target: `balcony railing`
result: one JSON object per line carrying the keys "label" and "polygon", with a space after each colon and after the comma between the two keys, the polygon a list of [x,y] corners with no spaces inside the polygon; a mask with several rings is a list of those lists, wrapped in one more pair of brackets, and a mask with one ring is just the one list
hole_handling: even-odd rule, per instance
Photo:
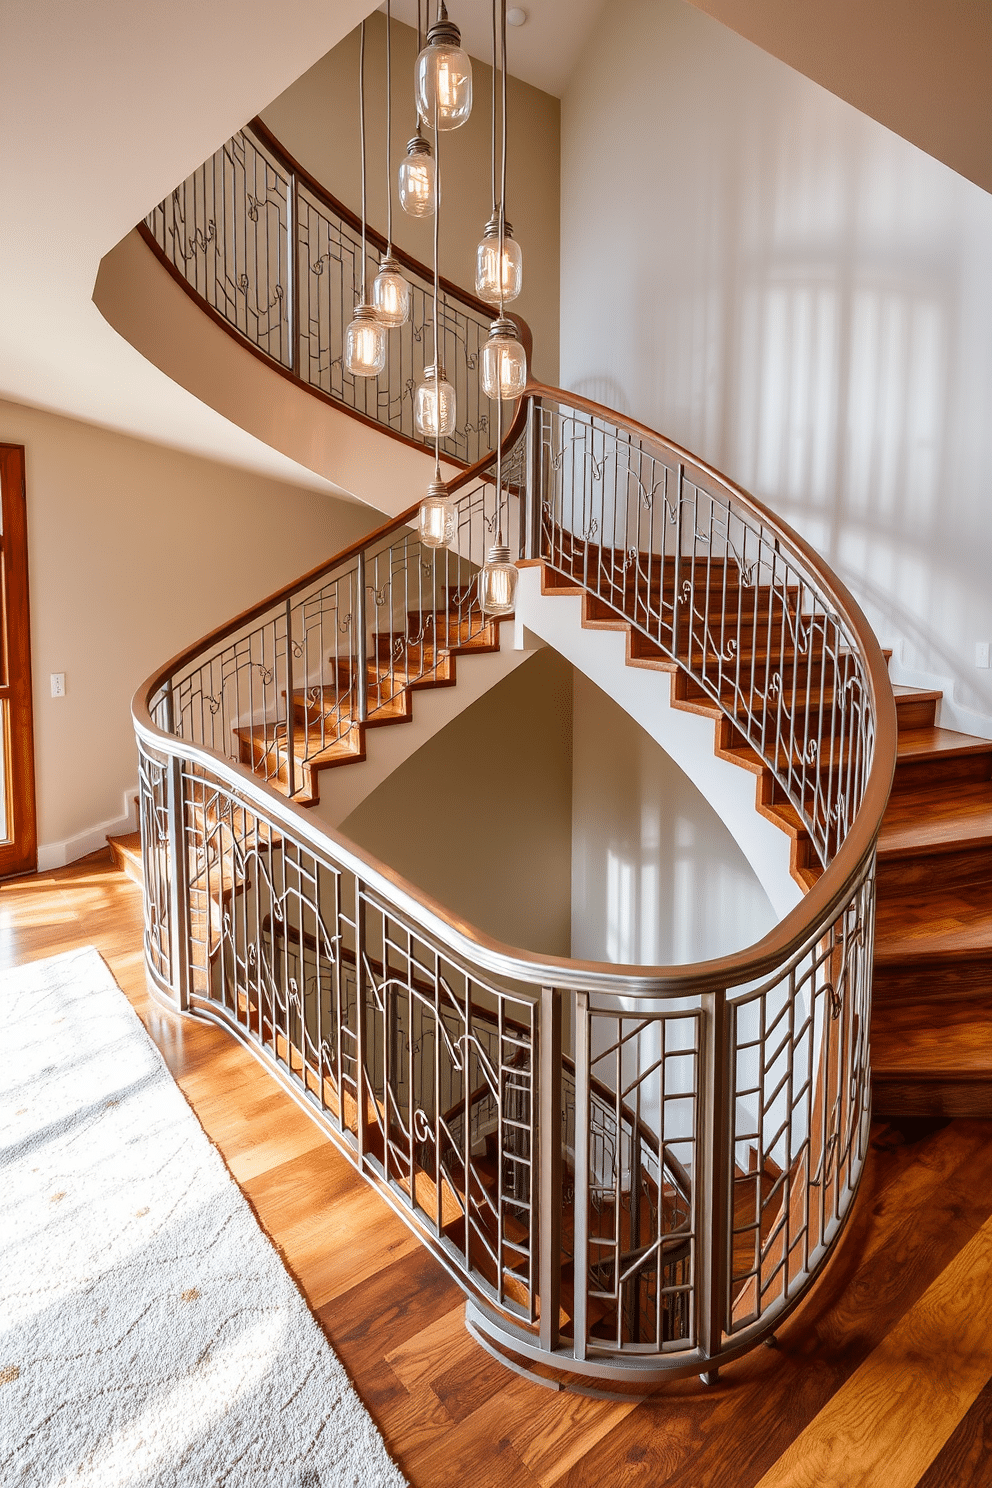
{"label": "balcony railing", "polygon": [[[705,1378],[773,1332],[824,1266],[851,1206],[865,1159],[870,1113],[869,1055],[875,844],[895,765],[895,712],[882,655],[856,603],[805,543],[757,500],[648,429],[558,389],[530,387],[506,441],[499,491],[490,455],[458,480],[459,530],[449,550],[421,549],[409,513],[198,643],[153,676],[136,694],[149,971],[175,1007],[222,1024],[267,1064],[449,1269],[469,1296],[468,1326],[518,1368],[533,1360],[563,1376],[644,1382],[697,1372]],[[362,747],[364,729],[408,687],[433,675],[451,650],[487,634],[474,586],[499,510],[511,549],[631,628],[640,653],[675,665],[721,708],[739,748],[753,750],[808,835],[822,872],[799,906],[754,947],[696,966],[632,968],[523,953],[470,929],[305,809],[316,769]]]}
{"label": "balcony railing", "polygon": [[[256,119],[231,139],[151,212],[140,230],[179,281],[226,327],[262,353],[278,370],[334,404],[415,444],[425,444],[414,425],[414,394],[424,369],[434,358],[433,271],[394,246],[393,250],[411,286],[411,317],[405,326],[390,333],[387,370],[378,381],[350,376],[341,362],[345,330],[352,317],[357,285],[361,283],[362,241],[360,220],[307,173]],[[481,391],[481,350],[495,312],[482,301],[442,279],[439,303],[439,354],[456,393],[459,422],[453,434],[441,443],[446,460],[471,466],[493,447],[494,407]],[[369,292],[386,242],[376,231],[366,231],[366,269]],[[525,322],[516,318],[529,353],[531,336]]]}

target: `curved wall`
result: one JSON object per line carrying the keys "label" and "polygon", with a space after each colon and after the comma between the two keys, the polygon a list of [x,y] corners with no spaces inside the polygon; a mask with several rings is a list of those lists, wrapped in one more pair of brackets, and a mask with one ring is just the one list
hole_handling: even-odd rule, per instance
{"label": "curved wall", "polygon": [[626,0],[602,20],[587,45],[562,102],[562,378],[564,385],[631,414],[724,470],[794,524],[848,584],[885,645],[894,647],[893,680],[944,688],[942,723],[992,736],[992,670],[975,669],[975,644],[992,640],[992,283],[992,196],[682,0]]}

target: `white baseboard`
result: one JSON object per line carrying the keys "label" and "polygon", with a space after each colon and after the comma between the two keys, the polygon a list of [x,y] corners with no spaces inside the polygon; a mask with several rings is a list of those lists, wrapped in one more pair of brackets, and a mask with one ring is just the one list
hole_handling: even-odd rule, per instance
{"label": "white baseboard", "polygon": [[62,841],[38,844],[38,871],[45,871],[62,867],[105,846],[107,837],[113,835],[123,835],[138,830],[134,802],[139,789],[136,784],[123,792],[124,814],[117,818],[99,823],[83,832]]}

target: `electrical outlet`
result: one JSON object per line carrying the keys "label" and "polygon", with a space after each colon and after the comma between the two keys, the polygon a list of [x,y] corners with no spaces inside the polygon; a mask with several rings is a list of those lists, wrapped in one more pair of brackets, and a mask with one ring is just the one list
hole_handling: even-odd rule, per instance
{"label": "electrical outlet", "polygon": [[51,691],[51,696],[55,698],[65,697],[65,673],[54,673],[50,675]]}
{"label": "electrical outlet", "polygon": [[988,669],[990,666],[990,642],[976,642],[975,649],[975,667],[981,669]]}

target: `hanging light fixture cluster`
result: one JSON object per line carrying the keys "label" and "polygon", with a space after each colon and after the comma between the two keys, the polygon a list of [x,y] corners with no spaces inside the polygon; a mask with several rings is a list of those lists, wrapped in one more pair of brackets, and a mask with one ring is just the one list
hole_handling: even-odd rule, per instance
{"label": "hanging light fixture cluster", "polygon": [[[441,359],[440,332],[439,257],[441,182],[440,135],[463,126],[470,116],[473,98],[472,64],[443,0],[438,0],[436,16],[424,39],[418,0],[418,53],[414,76],[417,125],[398,170],[398,194],[401,208],[412,217],[433,217],[433,356],[414,392],[414,420],[418,434],[434,442],[435,472],[420,510],[420,538],[426,547],[450,546],[456,534],[456,511],[440,473],[440,441],[453,433],[457,423],[456,396]],[[507,133],[506,0],[492,0],[493,71],[491,141],[492,211],[476,253],[476,293],[496,310],[482,353],[482,388],[497,405],[496,540],[479,575],[479,597],[486,614],[505,613],[512,609],[517,573],[503,538],[502,444],[505,402],[519,397],[527,383],[527,356],[505,307],[519,296],[522,285],[522,254],[506,216]],[[391,12],[386,0],[386,114],[387,244],[368,298],[366,238],[365,23],[361,26],[359,85],[362,203],[361,276],[354,317],[346,332],[344,364],[355,377],[377,377],[387,364],[387,330],[403,325],[410,315],[410,288],[392,251],[391,77]],[[433,132],[433,149],[423,134]]]}

